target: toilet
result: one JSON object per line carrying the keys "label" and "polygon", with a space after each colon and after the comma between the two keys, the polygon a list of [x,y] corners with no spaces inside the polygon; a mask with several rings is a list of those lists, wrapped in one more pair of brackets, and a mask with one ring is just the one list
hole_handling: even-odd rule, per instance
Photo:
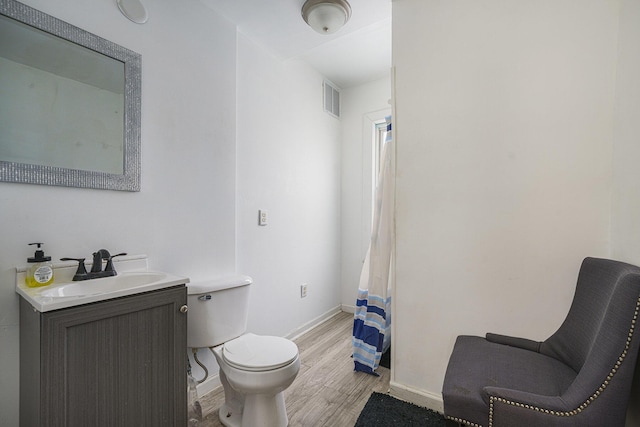
{"label": "toilet", "polygon": [[194,348],[211,348],[220,368],[219,373],[225,396],[225,403],[220,407],[219,418],[223,425],[230,427],[284,427],[288,425],[283,393],[293,382],[300,369],[298,349],[295,343],[282,337],[256,335],[246,331],[247,327],[249,292],[252,281],[251,277],[235,275],[198,283],[187,284],[188,300],[188,325],[187,346]]}

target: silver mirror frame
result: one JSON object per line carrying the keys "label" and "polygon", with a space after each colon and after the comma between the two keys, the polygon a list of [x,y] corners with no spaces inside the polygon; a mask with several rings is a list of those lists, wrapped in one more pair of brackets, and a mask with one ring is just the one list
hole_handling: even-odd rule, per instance
{"label": "silver mirror frame", "polygon": [[0,161],[0,181],[72,187],[130,191],[140,191],[141,153],[141,55],[107,40],[30,7],[14,0],[0,0],[0,14],[110,57],[124,63],[125,75],[124,142],[123,175],[100,172]]}

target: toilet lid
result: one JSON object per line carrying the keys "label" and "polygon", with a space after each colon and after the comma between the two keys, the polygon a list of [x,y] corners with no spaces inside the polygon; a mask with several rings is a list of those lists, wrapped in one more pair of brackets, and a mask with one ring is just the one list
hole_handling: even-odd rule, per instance
{"label": "toilet lid", "polygon": [[291,363],[298,355],[298,347],[291,341],[284,338],[272,336],[262,336],[249,333],[224,344],[222,354],[226,362],[233,367],[244,370],[253,371],[264,371],[276,369]]}

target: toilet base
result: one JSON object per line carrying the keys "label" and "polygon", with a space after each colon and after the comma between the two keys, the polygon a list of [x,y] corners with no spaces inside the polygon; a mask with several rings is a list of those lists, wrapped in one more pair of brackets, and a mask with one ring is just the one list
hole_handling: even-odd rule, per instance
{"label": "toilet base", "polygon": [[219,418],[222,424],[227,427],[241,427],[242,419],[242,413],[229,413],[226,404],[223,403],[219,410]]}
{"label": "toilet base", "polygon": [[286,427],[288,423],[283,393],[281,392],[273,395],[259,394],[245,395],[245,404],[242,413],[233,413],[229,414],[226,404],[221,405],[219,412],[219,418],[222,424],[227,427]]}

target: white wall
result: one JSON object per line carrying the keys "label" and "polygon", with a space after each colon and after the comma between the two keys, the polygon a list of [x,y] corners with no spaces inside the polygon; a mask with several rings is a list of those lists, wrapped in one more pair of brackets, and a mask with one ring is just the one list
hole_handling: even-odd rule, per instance
{"label": "white wall", "polygon": [[468,1],[460,0],[398,0],[393,3],[393,51],[396,70],[397,212],[397,267],[394,306],[392,387],[410,392],[437,408],[446,366],[456,335],[491,331],[542,340],[552,333],[564,318],[573,295],[577,271],[584,256],[609,256],[612,182],[613,120],[619,2],[596,0],[516,2],[505,0]]}
{"label": "white wall", "polygon": [[640,2],[632,0],[624,0],[621,8],[616,92],[614,140],[613,209],[612,225],[613,257],[632,263],[640,263],[640,169],[637,164],[640,157],[640,87],[638,80],[640,73]]}
{"label": "white wall", "polygon": [[[238,253],[238,270],[253,277],[255,282],[252,292],[249,329],[257,333],[284,335],[294,333],[295,328],[339,306],[340,300],[339,268],[340,264],[340,122],[322,110],[322,76],[305,63],[297,60],[283,61],[273,57],[244,36],[238,35],[238,109],[237,140],[238,224],[237,231]],[[258,226],[258,209],[268,210],[268,226]],[[300,298],[300,286],[303,282],[308,284],[308,297]]]}
{"label": "white wall", "polygon": [[390,114],[391,83],[388,77],[346,89],[341,91],[342,107],[341,111],[342,141],[341,159],[342,157],[341,234],[342,261],[341,268],[341,299],[343,310],[354,311],[360,274],[370,239],[372,215],[372,187],[373,123]]}

